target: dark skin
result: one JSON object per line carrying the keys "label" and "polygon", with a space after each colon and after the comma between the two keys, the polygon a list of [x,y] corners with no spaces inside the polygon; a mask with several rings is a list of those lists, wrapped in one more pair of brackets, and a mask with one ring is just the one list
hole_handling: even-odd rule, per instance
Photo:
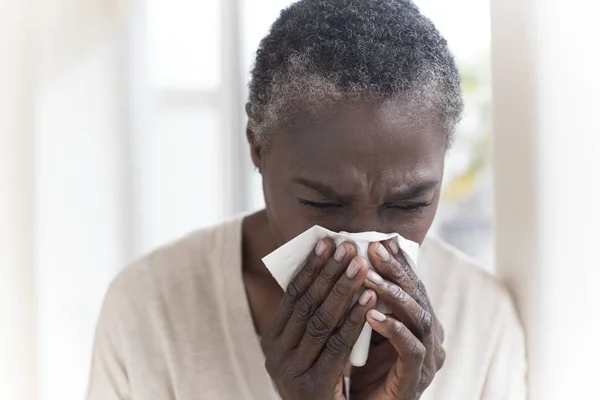
{"label": "dark skin", "polygon": [[[255,327],[261,336],[267,369],[284,399],[343,399],[342,378],[353,345],[366,321],[373,327],[374,333],[367,363],[364,367],[352,369],[352,399],[414,400],[419,398],[443,363],[443,330],[432,308],[424,287],[393,242],[373,243],[369,249],[369,259],[376,273],[368,273],[367,261],[357,256],[353,243],[344,243],[337,248],[329,239],[324,240],[308,255],[305,266],[284,294],[261,262],[262,257],[314,225],[320,225],[335,231],[359,232],[364,231],[397,232],[416,243],[422,243],[432,223],[438,205],[446,147],[446,135],[436,127],[435,120],[415,117],[414,108],[398,99],[379,103],[339,103],[328,110],[327,117],[310,124],[295,123],[288,131],[273,132],[268,147],[251,146],[253,162],[262,174],[266,209],[243,220],[243,275]],[[378,298],[387,304],[392,314],[384,315],[372,310]],[[363,299],[353,305],[351,300],[362,288],[367,289]],[[248,130],[248,135],[252,142],[253,132]]]}

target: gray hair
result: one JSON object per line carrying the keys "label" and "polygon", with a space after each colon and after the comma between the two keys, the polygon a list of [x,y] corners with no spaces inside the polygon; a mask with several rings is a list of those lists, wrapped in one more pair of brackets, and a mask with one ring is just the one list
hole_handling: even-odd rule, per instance
{"label": "gray hair", "polygon": [[398,98],[410,105],[416,117],[434,119],[449,142],[463,111],[463,102],[460,87],[460,76],[446,42],[429,19],[422,15],[417,7],[409,0],[301,0],[283,11],[259,46],[249,85],[249,97],[246,107],[254,143],[267,144],[270,132],[292,122],[297,115],[302,114],[302,118],[317,114],[324,106],[341,101],[381,101]]}

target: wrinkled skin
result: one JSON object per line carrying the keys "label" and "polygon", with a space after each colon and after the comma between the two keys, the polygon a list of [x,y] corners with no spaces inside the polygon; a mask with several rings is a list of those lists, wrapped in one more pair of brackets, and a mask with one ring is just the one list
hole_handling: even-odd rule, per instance
{"label": "wrinkled skin", "polygon": [[388,340],[371,346],[369,359],[364,367],[357,369],[353,375],[352,399],[418,399],[432,381],[437,371],[443,366],[445,359],[445,352],[442,346],[444,335],[443,329],[434,312],[423,284],[411,269],[395,242],[370,244],[369,257],[377,274],[370,274],[365,283],[365,287],[374,290],[378,296],[391,310],[391,315],[386,317],[384,321],[377,321],[370,312],[367,321],[378,333]]}
{"label": "wrinkled skin", "polygon": [[[268,146],[251,145],[253,162],[262,175],[266,209],[245,219],[243,228],[244,280],[256,329],[261,334],[267,369],[284,399],[343,399],[341,379],[351,349],[366,320],[379,335],[374,335],[367,366],[352,369],[352,399],[418,399],[444,363],[443,330],[435,315],[425,289],[393,243],[371,244],[368,257],[378,274],[367,274],[366,260],[356,257],[351,242],[342,263],[331,257],[337,249],[329,240],[324,254],[316,257],[316,249],[308,258],[303,271],[284,295],[260,261],[261,257],[316,224],[335,231],[366,231],[397,232],[416,243],[422,243],[431,225],[438,205],[446,147],[446,135],[435,126],[435,119],[424,121],[397,99],[379,103],[341,103],[329,110],[327,118],[311,124],[296,123],[288,132],[273,132]],[[370,310],[378,297],[393,311],[378,322],[376,312]],[[365,305],[357,303],[351,307],[351,299],[363,286],[371,297]],[[344,272],[353,263],[362,267],[352,280]],[[253,132],[248,130],[249,139],[253,142]]]}
{"label": "wrinkled skin", "polygon": [[[356,251],[351,243],[342,244],[339,251],[331,240],[324,240],[308,258],[305,266],[290,284],[277,310],[276,314],[262,338],[262,345],[266,358],[266,368],[284,399],[343,399],[342,381],[344,368],[352,345],[361,333],[367,311],[375,305],[375,294],[368,290],[355,305],[348,310],[349,304],[364,282],[369,267],[364,261],[355,257]],[[334,250],[339,257],[332,257]]]}

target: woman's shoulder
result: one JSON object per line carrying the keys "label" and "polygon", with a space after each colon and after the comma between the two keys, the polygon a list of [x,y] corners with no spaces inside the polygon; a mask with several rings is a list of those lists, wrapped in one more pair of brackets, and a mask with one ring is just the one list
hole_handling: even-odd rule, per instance
{"label": "woman's shoulder", "polygon": [[471,258],[459,250],[439,239],[434,237],[428,237],[422,246],[420,254],[419,268],[422,269],[422,279],[435,308],[454,320],[458,317],[463,318],[473,317],[481,320],[482,322],[515,313],[512,298],[506,285],[500,278],[482,268]]}
{"label": "woman's shoulder", "polygon": [[102,398],[111,390],[117,376],[121,386],[135,388],[140,393],[152,393],[151,397],[140,395],[145,398],[167,398],[173,381],[164,376],[165,371],[169,371],[169,377],[186,384],[193,382],[195,386],[218,383],[227,362],[214,359],[211,372],[202,371],[203,379],[198,379],[197,369],[187,367],[200,362],[212,362],[216,354],[224,354],[228,351],[224,331],[224,323],[229,315],[227,305],[232,302],[232,298],[225,299],[228,288],[223,285],[235,279],[231,272],[240,267],[241,247],[240,229],[241,221],[233,220],[212,227],[201,229],[163,246],[125,267],[110,284],[98,319],[95,338],[90,390]]}
{"label": "woman's shoulder", "polygon": [[164,299],[176,295],[181,295],[183,290],[192,286],[208,285],[213,278],[214,273],[219,270],[225,264],[235,267],[232,263],[240,263],[241,251],[241,219],[236,218],[216,225],[197,230],[162,246],[134,261],[121,270],[111,283],[107,294],[107,298],[111,296],[121,297],[125,294],[129,302],[145,304],[157,297]]}
{"label": "woman's shoulder", "polygon": [[423,280],[437,317],[441,322],[445,332],[444,347],[446,351],[446,362],[443,369],[437,374],[427,398],[443,398],[448,390],[456,392],[456,396],[464,398],[486,393],[485,398],[497,396],[508,398],[516,393],[518,398],[524,398],[525,366],[525,344],[522,326],[507,286],[497,277],[478,266],[472,259],[460,251],[438,239],[429,238],[423,244],[419,262]]}

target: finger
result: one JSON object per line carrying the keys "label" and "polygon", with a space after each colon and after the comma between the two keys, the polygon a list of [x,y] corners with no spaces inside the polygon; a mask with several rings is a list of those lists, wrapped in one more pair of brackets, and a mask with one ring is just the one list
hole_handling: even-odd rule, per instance
{"label": "finger", "polygon": [[[369,269],[368,264],[364,258],[360,257],[355,257],[351,262],[345,272],[338,280],[319,309],[317,309],[315,313],[306,326],[306,331],[299,345],[300,353],[303,360],[309,365],[313,364],[332,335],[340,325],[348,309],[352,304],[353,300],[362,287]],[[366,304],[372,295],[372,291],[364,292],[359,300]]]}
{"label": "finger", "polygon": [[386,248],[405,270],[408,275],[411,279],[415,283],[417,291],[421,292],[424,297],[429,301],[427,294],[426,288],[422,281],[419,278],[407,260],[404,252],[400,251],[397,240],[395,239],[391,239],[381,243],[386,247]]}
{"label": "finger", "polygon": [[390,239],[385,241],[381,242],[395,259],[404,267],[411,278],[418,278],[408,262],[405,256],[404,252],[400,251],[400,248],[396,239]]}
{"label": "finger", "polygon": [[375,306],[377,299],[376,294],[370,290],[365,290],[362,294],[358,302],[354,304],[347,314],[340,326],[328,340],[324,348],[315,364],[318,366],[317,370],[325,371],[330,370],[336,371],[344,368],[349,358],[353,347],[361,333],[365,325],[367,312]]}
{"label": "finger", "polygon": [[434,328],[436,331],[436,336],[440,338],[441,342],[443,342],[445,334],[443,329],[436,316],[424,284],[418,277],[407,261],[402,251],[400,251],[397,241],[395,239],[391,239],[382,243],[385,247],[394,258],[404,269],[411,280],[415,284],[416,290],[415,299],[419,305],[430,312],[432,314],[434,321]]}
{"label": "finger", "polygon": [[[424,286],[420,280],[408,265],[400,251],[385,246],[381,243],[377,242],[370,244],[368,251],[369,258],[375,270],[384,278],[398,285],[412,297],[423,308],[429,309],[429,302],[424,290]],[[392,256],[391,251],[397,251],[405,265]],[[393,240],[387,243],[389,247],[391,242],[395,244]]]}
{"label": "finger", "polygon": [[[385,302],[390,308],[401,324],[404,324],[426,349],[426,354],[422,374],[424,384],[428,384],[437,370],[443,365],[445,358],[445,354],[442,344],[444,335],[443,328],[433,313],[425,309],[418,304],[404,291],[398,286],[379,277],[378,278],[365,281],[365,287],[372,288],[377,293],[379,298]],[[376,274],[372,271],[369,271],[371,278]]]}
{"label": "finger", "polygon": [[426,348],[413,334],[405,325],[394,318],[383,314],[375,309],[368,311],[367,317],[367,321],[373,329],[390,341],[402,359],[414,363],[422,364],[426,355]]}
{"label": "finger", "polygon": [[373,329],[389,340],[398,354],[398,359],[394,366],[394,379],[389,379],[386,381],[387,391],[393,393],[396,397],[401,398],[407,393],[413,393],[418,391],[420,385],[422,370],[427,351],[425,346],[420,342],[404,324],[393,318],[385,315],[376,310],[370,310],[367,316],[367,320]]}
{"label": "finger", "polygon": [[431,335],[434,324],[434,320],[432,314],[422,307],[405,291],[399,286],[389,281],[385,280],[373,271],[369,271],[364,286],[373,290],[377,293],[379,299],[387,305],[398,320],[409,328],[412,333],[421,341],[427,341]]}
{"label": "finger", "polygon": [[331,257],[336,248],[334,243],[330,238],[326,238],[319,241],[307,258],[305,265],[289,284],[277,309],[274,318],[265,331],[264,339],[275,339],[281,335],[294,310],[296,302],[305,294],[323,267]]}
{"label": "finger", "polygon": [[293,348],[297,347],[305,332],[308,323],[315,313],[325,300],[356,254],[356,247],[350,242],[343,242],[336,250],[334,256],[330,258],[309,287],[295,304],[294,309],[287,323],[281,336],[281,340],[285,347],[289,348]]}

